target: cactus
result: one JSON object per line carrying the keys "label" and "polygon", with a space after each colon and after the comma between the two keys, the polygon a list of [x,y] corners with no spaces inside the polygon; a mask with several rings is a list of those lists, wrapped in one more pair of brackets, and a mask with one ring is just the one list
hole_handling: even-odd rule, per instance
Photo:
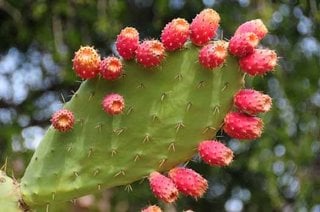
{"label": "cactus", "polygon": [[[72,127],[67,130],[58,130],[51,125],[32,158],[20,183],[21,194],[9,198],[7,206],[0,205],[0,209],[10,207],[11,201],[22,202],[31,207],[39,205],[49,205],[54,202],[65,201],[90,193],[116,186],[129,184],[137,180],[148,177],[151,173],[166,172],[180,164],[190,160],[197,151],[199,142],[212,139],[222,126],[226,116],[233,109],[233,97],[244,85],[245,73],[240,70],[237,57],[227,56],[227,42],[221,41],[209,41],[204,35],[200,35],[199,40],[196,33],[201,29],[201,12],[190,26],[190,35],[195,44],[189,41],[183,45],[165,52],[162,42],[155,40],[145,40],[133,51],[125,47],[133,45],[122,45],[118,42],[116,47],[122,50],[118,52],[126,56],[117,64],[121,63],[121,74],[110,78],[104,76],[104,71],[108,69],[106,61],[99,58],[95,50],[91,47],[81,47],[75,55],[73,66],[77,75],[86,79],[71,99],[64,106],[64,110],[71,111],[75,119]],[[211,13],[215,15],[213,26],[207,23],[206,29],[199,32],[214,30],[211,35],[215,35],[220,19],[216,12],[207,8],[203,13],[207,19]],[[207,57],[205,64],[210,63],[210,58],[219,59],[219,64],[212,66],[203,64],[199,61],[203,57]],[[227,130],[232,136],[234,130],[233,121],[228,121]],[[265,73],[273,68],[275,64],[269,64],[259,68],[268,68],[268,70],[260,70],[259,73]],[[203,196],[206,186],[200,191],[194,191],[197,197]],[[220,50],[216,50],[218,43],[224,43],[223,55]],[[262,126],[255,135],[247,138],[257,138],[261,134]],[[246,120],[257,120],[259,119],[246,114]],[[8,189],[15,190],[14,184],[9,181]],[[121,43],[124,32],[123,30],[117,40]],[[206,50],[200,59],[201,45]],[[235,121],[236,127],[241,129],[242,124]],[[0,202],[5,201],[7,197],[0,196]],[[100,76],[96,77],[98,68],[101,72]],[[177,36],[165,35],[169,39]],[[138,35],[134,30],[135,41]],[[241,134],[240,139],[248,137]],[[251,127],[244,124],[245,129]],[[132,38],[128,34],[126,39]],[[85,56],[80,54],[85,51]],[[111,73],[114,67],[110,67]],[[131,59],[135,56],[136,60]]]}

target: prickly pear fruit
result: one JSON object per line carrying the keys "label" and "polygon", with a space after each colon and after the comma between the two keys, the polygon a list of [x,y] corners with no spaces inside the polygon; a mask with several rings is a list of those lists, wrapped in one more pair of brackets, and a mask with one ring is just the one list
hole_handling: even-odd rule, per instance
{"label": "prickly pear fruit", "polygon": [[252,53],[259,42],[257,35],[252,32],[246,32],[248,33],[237,34],[232,37],[229,42],[229,52],[233,55],[237,57],[242,57]]}
{"label": "prickly pear fruit", "polygon": [[75,54],[74,58],[73,59],[73,68],[76,74],[83,79],[88,79],[96,77],[99,72],[100,57],[96,50],[92,47],[86,46],[85,47],[81,47]]}
{"label": "prickly pear fruit", "polygon": [[145,40],[139,45],[136,51],[136,57],[137,61],[145,67],[147,68],[149,67],[153,67],[159,65],[163,60],[165,56],[165,49],[163,45],[160,41],[156,40]]}
{"label": "prickly pear fruit", "polygon": [[60,109],[62,110],[59,110],[52,115],[51,121],[53,128],[54,128],[60,132],[65,132],[70,131],[73,127],[75,121],[73,113],[69,110],[65,109]]}
{"label": "prickly pear fruit", "polygon": [[202,48],[199,53],[199,63],[204,67],[208,69],[212,69],[220,66],[224,63],[228,54],[227,53],[228,43],[224,41],[220,40],[221,41],[215,41],[211,44],[206,45],[203,47]]}
{"label": "prickly pear fruit", "polygon": [[103,110],[110,115],[115,115],[119,114],[124,110],[125,104],[124,99],[121,95],[113,93],[106,95],[103,100],[102,103]]}
{"label": "prickly pear fruit", "polygon": [[114,80],[120,77],[123,71],[122,63],[121,62],[118,58],[112,56],[108,56],[110,57],[105,58],[102,60],[101,60],[99,69],[102,77],[107,80]]}
{"label": "prickly pear fruit", "polygon": [[138,47],[139,43],[139,34],[137,30],[135,28],[131,27],[127,27],[123,29],[122,29],[120,33],[117,37],[116,44],[115,42],[116,48],[120,56],[126,60],[133,59],[135,55],[135,52]]}
{"label": "prickly pear fruit", "polygon": [[207,190],[208,186],[207,180],[205,179],[199,174],[191,169],[182,167],[176,167],[178,168],[171,169],[168,174],[169,176],[175,184],[180,192],[186,195],[187,195],[191,196],[195,198],[199,198],[202,197],[206,190]]}
{"label": "prickly pear fruit", "polygon": [[220,18],[219,14],[214,10],[212,9],[204,9],[195,17],[190,25],[190,32],[191,30],[190,38],[193,43],[194,44],[198,46],[202,46],[208,43],[216,34],[216,32],[219,26]]}
{"label": "prickly pear fruit", "polygon": [[233,151],[222,143],[218,141],[214,140],[207,140],[203,141],[199,144],[198,149],[199,154],[204,162],[212,166],[227,166],[232,162],[233,158]]}
{"label": "prickly pear fruit", "polygon": [[226,116],[224,120],[224,125],[223,129],[230,137],[238,139],[247,139],[252,140],[256,139],[260,137],[263,129],[263,123],[261,119],[257,117],[250,116],[243,113],[235,112],[231,112],[226,115]]}
{"label": "prickly pear fruit", "polygon": [[161,40],[164,46],[167,51],[173,51],[182,47],[185,43],[189,37],[190,32],[189,29],[189,24],[185,19],[179,18],[175,18],[177,19],[174,19],[166,25],[162,32],[161,36]]}
{"label": "prickly pear fruit", "polygon": [[275,51],[267,49],[254,49],[253,53],[239,59],[239,63],[241,70],[250,75],[254,76],[258,75],[262,75],[268,72],[272,71],[277,64],[277,55]]}
{"label": "prickly pear fruit", "polygon": [[141,212],[162,212],[161,208],[156,205],[152,205],[150,206],[149,206],[141,210]]}
{"label": "prickly pear fruit", "polygon": [[258,36],[259,40],[263,39],[268,32],[268,30],[264,24],[261,19],[254,19],[256,20],[251,20],[244,23],[240,25],[237,29],[235,33],[235,35],[249,32],[253,32],[254,33]]}
{"label": "prickly pear fruit", "polygon": [[271,108],[272,104],[272,100],[270,96],[268,95],[252,89],[242,89],[235,94],[234,99],[234,103],[237,108],[242,112],[252,115],[258,115],[256,114],[261,113],[268,112]]}
{"label": "prickly pear fruit", "polygon": [[171,203],[175,201],[178,197],[178,191],[175,185],[171,179],[155,171],[150,174],[149,179],[151,189],[155,196],[160,199],[167,203]]}

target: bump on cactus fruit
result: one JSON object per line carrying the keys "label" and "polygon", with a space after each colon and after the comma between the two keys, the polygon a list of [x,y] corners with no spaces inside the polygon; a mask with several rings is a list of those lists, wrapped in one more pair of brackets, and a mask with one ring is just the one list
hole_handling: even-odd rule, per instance
{"label": "bump on cactus fruit", "polygon": [[251,32],[246,32],[248,33],[243,33],[234,35],[230,40],[229,43],[229,52],[233,55],[238,57],[242,57],[252,53],[259,42],[257,35]]}
{"label": "bump on cactus fruit", "polygon": [[238,139],[244,139],[253,140],[258,138],[261,136],[263,128],[263,123],[261,119],[257,117],[250,116],[243,113],[235,112],[231,112],[226,115],[226,116],[224,120],[224,130],[230,137]]}
{"label": "bump on cactus fruit", "polygon": [[237,108],[241,111],[248,114],[252,115],[256,115],[259,113],[263,113],[268,112],[271,108],[272,104],[272,100],[270,96],[268,95],[252,89],[243,89],[241,90],[235,94],[234,99],[234,103]]}
{"label": "bump on cactus fruit", "polygon": [[162,212],[161,208],[156,205],[151,205],[141,210],[141,212]]}
{"label": "bump on cactus fruit", "polygon": [[175,201],[178,197],[178,191],[175,185],[171,179],[163,175],[158,172],[152,172],[149,177],[150,186],[152,191],[156,197],[162,200],[167,203],[171,203]]}
{"label": "bump on cactus fruit", "polygon": [[253,32],[254,33],[258,36],[259,40],[263,39],[268,32],[268,30],[264,24],[261,19],[254,19],[256,20],[251,20],[244,23],[240,25],[237,29],[235,33],[235,35],[249,32]]}
{"label": "bump on cactus fruit", "polygon": [[123,109],[124,111],[125,104],[124,99],[121,95],[113,93],[106,95],[103,100],[102,103],[103,110],[110,115],[116,115],[122,113]]}
{"label": "bump on cactus fruit", "polygon": [[80,47],[80,49],[76,52],[74,57],[73,60],[73,68],[77,75],[83,79],[88,79],[96,77],[99,72],[100,57],[96,50],[92,47],[86,46],[82,47]]}
{"label": "bump on cactus fruit", "polygon": [[100,71],[101,76],[107,80],[114,80],[120,77],[123,71],[122,63],[121,62],[118,58],[112,56],[108,56],[110,57],[105,58],[102,60],[101,60],[99,69]]}
{"label": "bump on cactus fruit", "polygon": [[193,43],[198,46],[202,46],[208,43],[216,34],[216,32],[219,26],[220,18],[219,14],[214,10],[212,9],[204,9],[195,17],[190,25],[190,32],[191,30],[190,38]]}
{"label": "bump on cactus fruit", "polygon": [[198,149],[199,154],[204,162],[212,166],[227,166],[232,162],[233,158],[233,151],[222,143],[218,141],[214,140],[205,140],[207,141],[203,141],[199,144]]}
{"label": "bump on cactus fruit", "polygon": [[119,55],[125,59],[126,60],[133,59],[135,55],[135,52],[138,47],[139,43],[139,34],[137,30],[135,28],[131,27],[127,27],[123,29],[122,29],[120,33],[117,37],[116,43],[115,43],[117,51],[118,51]]}
{"label": "bump on cactus fruit", "polygon": [[61,109],[54,113],[51,118],[51,122],[53,127],[60,132],[66,132],[70,131],[73,127],[75,121],[73,113],[69,110],[65,109]]}
{"label": "bump on cactus fruit", "polygon": [[209,44],[203,47],[202,48],[199,53],[199,61],[201,65],[208,69],[212,69],[220,66],[224,63],[226,59],[228,54],[227,53],[228,43],[224,41],[220,40],[221,41],[215,41],[211,44]]}
{"label": "bump on cactus fruit", "polygon": [[139,45],[136,51],[136,57],[137,61],[145,67],[147,68],[157,66],[162,62],[165,57],[165,49],[163,45],[160,41],[156,40],[145,40]]}
{"label": "bump on cactus fruit", "polygon": [[208,184],[206,179],[205,179],[199,174],[193,170],[188,168],[180,167],[176,167],[178,168],[171,169],[168,174],[169,176],[175,184],[179,191],[184,194],[192,197],[197,199],[198,198],[202,197],[203,195],[206,191],[208,187]]}
{"label": "bump on cactus fruit", "polygon": [[252,54],[250,54],[244,57],[240,58],[239,63],[241,70],[242,70],[252,76],[261,75],[265,74],[268,72],[272,71],[277,64],[277,55],[275,51],[267,49],[255,49]]}
{"label": "bump on cactus fruit", "polygon": [[164,46],[167,51],[174,51],[174,50],[182,48],[185,43],[189,37],[190,32],[189,29],[189,23],[184,19],[180,18],[176,18],[166,25],[162,32],[161,36],[161,40]]}

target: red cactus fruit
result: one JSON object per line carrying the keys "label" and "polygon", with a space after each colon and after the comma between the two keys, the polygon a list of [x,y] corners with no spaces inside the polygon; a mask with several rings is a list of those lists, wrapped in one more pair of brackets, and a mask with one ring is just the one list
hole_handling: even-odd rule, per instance
{"label": "red cactus fruit", "polygon": [[141,212],[162,212],[161,208],[156,205],[151,205],[141,210]]}
{"label": "red cactus fruit", "polygon": [[235,56],[238,57],[242,57],[252,53],[259,42],[257,35],[252,32],[248,32],[248,33],[237,34],[232,37],[229,42],[229,52]]}
{"label": "red cactus fruit", "polygon": [[212,9],[204,9],[195,17],[190,25],[190,38],[192,42],[193,43],[198,46],[202,46],[208,43],[216,34],[216,32],[219,26],[220,18],[219,14],[214,10]]}
{"label": "red cactus fruit", "polygon": [[106,95],[103,100],[102,103],[103,110],[110,115],[115,115],[120,114],[123,110],[125,106],[124,98],[120,95],[118,94],[112,93],[107,95]]}
{"label": "red cactus fruit", "polygon": [[123,29],[122,29],[120,33],[117,37],[116,43],[115,43],[117,51],[118,51],[119,55],[125,59],[126,60],[133,59],[135,55],[135,52],[138,47],[139,43],[139,34],[137,30],[135,28],[131,27],[127,27]]}
{"label": "red cactus fruit", "polygon": [[211,69],[215,68],[221,65],[225,62],[227,55],[227,53],[228,43],[222,40],[218,40],[220,41],[214,41],[213,44],[209,44],[203,47],[202,48],[200,51],[198,56],[200,64],[206,68]]}
{"label": "red cactus fruit", "polygon": [[163,60],[165,56],[165,49],[163,45],[160,41],[156,40],[145,40],[145,41],[141,43],[138,47],[136,51],[136,57],[137,61],[145,67],[153,67],[159,65]]}
{"label": "red cactus fruit", "polygon": [[227,166],[232,162],[233,158],[233,151],[222,143],[218,141],[212,140],[205,140],[200,143],[198,147],[198,151],[203,161],[208,164],[212,166]]}
{"label": "red cactus fruit", "polygon": [[158,172],[155,171],[150,174],[149,179],[151,189],[155,196],[160,199],[167,203],[171,203],[175,201],[178,197],[178,190],[173,181],[169,178],[163,175]]}
{"label": "red cactus fruit", "polygon": [[246,73],[253,76],[260,75],[262,75],[268,72],[272,71],[277,64],[277,55],[275,51],[267,49],[255,49],[252,54],[250,54],[244,57],[240,58],[239,63],[241,69]]}
{"label": "red cactus fruit", "polygon": [[195,198],[199,198],[203,196],[208,187],[208,184],[206,180],[199,174],[191,169],[186,168],[182,167],[176,167],[178,168],[171,169],[168,174],[169,176],[175,184],[179,191],[184,194],[187,195],[191,196]]}
{"label": "red cactus fruit", "polygon": [[182,47],[189,37],[190,32],[189,29],[189,23],[184,19],[180,18],[176,18],[166,25],[162,32],[161,36],[161,40],[166,50],[171,51],[173,51]]}
{"label": "red cactus fruit", "polygon": [[67,132],[71,130],[73,128],[75,120],[74,117],[73,113],[69,110],[65,109],[61,109],[53,114],[51,118],[51,122],[53,127],[60,132]]}
{"label": "red cactus fruit", "polygon": [[252,89],[243,89],[239,91],[234,95],[234,103],[237,108],[241,111],[248,114],[253,115],[260,113],[268,112],[270,109],[272,105],[272,98],[268,95]]}
{"label": "red cactus fruit", "polygon": [[230,112],[225,116],[224,121],[224,131],[231,137],[238,139],[247,139],[252,140],[256,139],[260,137],[263,129],[263,123],[261,119],[257,117],[250,116],[243,113],[237,112]]}
{"label": "red cactus fruit", "polygon": [[100,73],[102,77],[108,80],[114,80],[116,79],[122,74],[123,70],[122,64],[120,60],[118,58],[111,56],[108,57],[103,59],[100,63]]}
{"label": "red cactus fruit", "polygon": [[239,34],[250,32],[252,32],[254,33],[258,36],[259,40],[263,39],[268,32],[268,30],[264,24],[261,19],[254,19],[256,20],[251,20],[244,23],[239,26],[236,31],[234,35]]}
{"label": "red cactus fruit", "polygon": [[83,79],[88,79],[96,77],[99,72],[100,57],[96,50],[92,47],[87,46],[83,47],[79,47],[81,48],[76,52],[74,57],[72,61],[73,61],[73,68],[77,75]]}

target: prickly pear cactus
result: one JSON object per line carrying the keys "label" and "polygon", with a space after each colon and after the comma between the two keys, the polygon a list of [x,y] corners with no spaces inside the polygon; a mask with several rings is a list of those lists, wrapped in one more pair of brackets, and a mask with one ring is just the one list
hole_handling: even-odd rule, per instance
{"label": "prickly pear cactus", "polygon": [[[127,185],[137,180],[150,176],[152,190],[158,198],[166,202],[173,202],[177,196],[177,189],[187,195],[193,195],[197,198],[201,197],[207,188],[207,181],[192,170],[181,168],[173,168],[191,159],[198,150],[204,161],[209,165],[224,166],[232,162],[233,152],[218,141],[211,141],[222,126],[229,135],[239,139],[257,139],[262,131],[262,121],[253,114],[247,114],[246,111],[266,112],[271,107],[271,99],[256,91],[238,92],[243,87],[245,74],[260,75],[272,70],[276,63],[275,53],[270,50],[256,51],[257,42],[268,32],[260,20],[254,20],[241,25],[238,30],[241,36],[237,35],[229,42],[212,40],[219,25],[220,17],[213,9],[205,9],[195,17],[190,25],[182,18],[175,19],[166,26],[162,32],[161,41],[155,40],[139,41],[138,33],[134,28],[128,27],[121,31],[117,38],[116,47],[122,59],[111,56],[102,60],[93,47],[81,47],[74,57],[73,68],[77,75],[85,80],[69,102],[65,104],[64,109],[54,114],[51,120],[52,124],[33,156],[21,181],[22,201],[31,207],[38,205],[49,205],[53,202],[64,201],[103,189],[121,185]],[[238,112],[232,112],[234,96],[237,92],[238,105]],[[195,183],[180,181],[185,179],[180,173],[190,174]],[[161,185],[162,180],[169,181],[174,192]],[[200,188],[185,188],[189,183],[190,187],[199,183]],[[233,47],[229,52],[235,56],[228,56],[228,45]],[[160,175],[170,170],[168,177]]]}

